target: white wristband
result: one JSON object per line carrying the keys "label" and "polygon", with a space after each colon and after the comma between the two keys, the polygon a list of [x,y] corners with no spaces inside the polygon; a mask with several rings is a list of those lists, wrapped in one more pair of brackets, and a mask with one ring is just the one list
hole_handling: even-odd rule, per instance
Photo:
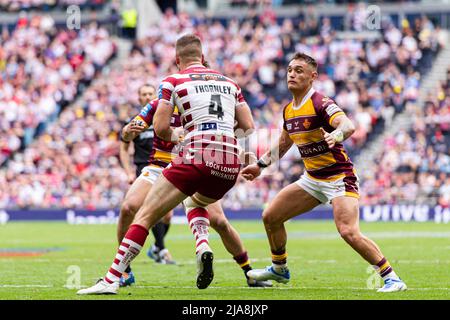
{"label": "white wristband", "polygon": [[342,131],[340,130],[334,130],[331,134],[334,138],[337,143],[339,143],[343,141],[344,139],[344,135]]}

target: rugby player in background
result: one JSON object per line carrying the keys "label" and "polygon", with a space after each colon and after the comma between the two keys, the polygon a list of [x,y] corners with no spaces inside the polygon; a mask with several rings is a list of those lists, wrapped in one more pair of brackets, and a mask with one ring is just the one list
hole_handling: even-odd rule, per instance
{"label": "rugby player in background", "polygon": [[[140,176],[142,169],[149,165],[149,160],[153,150],[153,143],[154,135],[153,126],[150,125],[138,134],[134,135],[133,139],[126,141],[121,134],[120,151],[120,162],[126,173],[131,186],[121,206],[117,232],[117,237],[120,245],[128,227],[131,223],[147,192],[147,183],[139,181],[135,183],[136,178]],[[147,255],[158,263],[167,264],[175,264],[169,252],[165,247],[164,239],[168,232],[172,215],[170,211],[166,216],[151,229],[155,239],[155,243],[148,250]],[[144,84],[138,90],[138,98],[139,104],[142,108],[156,98],[156,91],[155,87],[149,84]],[[123,275],[120,284],[122,286],[128,286],[135,282],[135,278],[130,266]],[[134,148],[133,159],[136,168],[134,172],[130,162],[129,146],[132,142]],[[130,122],[126,126],[131,127]]]}
{"label": "rugby player in background", "polygon": [[406,284],[397,276],[392,267],[374,242],[362,234],[359,227],[358,178],[354,168],[343,146],[342,142],[353,134],[355,129],[353,124],[340,107],[331,99],[313,90],[313,83],[317,76],[317,62],[311,57],[302,53],[296,53],[290,61],[287,70],[287,85],[294,98],[283,110],[284,125],[279,141],[254,164],[243,169],[242,176],[251,181],[260,175],[263,169],[284,156],[295,142],[305,165],[305,172],[298,181],[289,185],[280,191],[263,213],[263,220],[268,238],[272,255],[272,265],[263,269],[255,269],[248,272],[248,276],[257,280],[273,280],[283,283],[289,282],[290,274],[287,264],[287,253],[286,249],[287,235],[284,224],[288,220],[296,216],[309,211],[321,203],[331,202],[336,226],[342,238],[369,263],[370,263],[384,280],[384,286],[377,291],[382,292],[391,292],[407,290]]}

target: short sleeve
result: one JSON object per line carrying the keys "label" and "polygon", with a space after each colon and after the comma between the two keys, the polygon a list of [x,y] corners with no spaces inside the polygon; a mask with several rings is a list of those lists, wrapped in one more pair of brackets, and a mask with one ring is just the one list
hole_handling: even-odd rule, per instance
{"label": "short sleeve", "polygon": [[158,90],[158,99],[161,100],[167,101],[169,103],[173,106],[174,104],[174,100],[173,95],[175,88],[176,82],[175,84],[176,80],[174,77],[170,76],[162,80]]}
{"label": "short sleeve", "polygon": [[246,103],[246,101],[242,93],[242,92],[241,88],[237,85],[236,84],[237,89],[236,94],[236,107],[245,103]]}
{"label": "short sleeve", "polygon": [[319,105],[319,111],[318,109],[319,114],[324,121],[331,126],[331,124],[335,117],[341,115],[345,115],[344,111],[336,104],[336,102],[331,99],[327,97],[324,97]]}
{"label": "short sleeve", "polygon": [[152,125],[153,121],[153,117],[155,113],[158,101],[154,100],[142,108],[140,112],[134,119],[135,120],[140,120],[144,121],[146,129]]}

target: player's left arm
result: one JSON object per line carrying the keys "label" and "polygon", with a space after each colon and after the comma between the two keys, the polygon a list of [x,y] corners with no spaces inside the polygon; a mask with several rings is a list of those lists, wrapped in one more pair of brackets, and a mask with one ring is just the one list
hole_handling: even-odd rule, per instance
{"label": "player's left arm", "polygon": [[156,111],[153,120],[153,124],[155,133],[162,139],[177,144],[182,140],[183,136],[183,131],[181,127],[175,129],[171,128],[171,121],[174,110],[174,106],[166,100],[160,100]]}
{"label": "player's left arm", "polygon": [[338,143],[342,142],[351,136],[355,131],[355,127],[353,123],[345,114],[346,113],[341,112],[341,113],[333,118],[329,125],[336,129],[329,133],[322,128],[321,129],[323,135],[330,149],[334,147]]}

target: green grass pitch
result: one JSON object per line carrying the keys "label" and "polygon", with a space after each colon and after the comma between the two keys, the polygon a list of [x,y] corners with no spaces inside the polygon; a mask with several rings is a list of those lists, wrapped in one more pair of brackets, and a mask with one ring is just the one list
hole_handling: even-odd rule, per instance
{"label": "green grass pitch", "polygon": [[[215,255],[215,278],[207,290],[198,290],[195,285],[196,273],[193,236],[186,225],[172,225],[166,243],[178,265],[159,265],[150,260],[143,251],[132,264],[137,282],[133,287],[122,289],[117,296],[76,296],[76,289],[68,289],[66,285],[76,285],[76,271],[79,267],[82,287],[90,286],[108,270],[116,251],[115,225],[70,225],[58,222],[11,222],[0,227],[0,300],[9,299],[102,299],[227,300],[251,300],[356,299],[450,299],[450,225],[429,223],[361,223],[361,231],[376,241],[396,271],[408,285],[408,291],[389,294],[376,293],[377,278],[368,266],[338,235],[332,221],[297,221],[287,223],[288,237],[288,261],[292,277],[289,285],[275,284],[273,288],[248,288],[241,270],[226,251],[216,233],[211,231],[210,243]],[[254,268],[260,268],[270,264],[269,248],[262,222],[258,221],[231,221],[244,241]],[[14,257],[7,251],[29,249],[40,250],[49,248],[58,249],[38,256]],[[153,238],[151,234],[145,246],[145,252]]]}

